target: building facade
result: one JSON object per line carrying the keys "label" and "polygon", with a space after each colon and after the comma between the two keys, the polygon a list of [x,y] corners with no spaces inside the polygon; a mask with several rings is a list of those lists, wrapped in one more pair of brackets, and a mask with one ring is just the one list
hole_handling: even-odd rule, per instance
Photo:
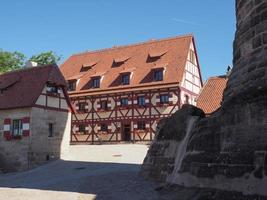
{"label": "building facade", "polygon": [[159,40],[154,40],[142,43],[105,49],[97,51],[81,53],[72,56],[64,62],[60,68],[69,85],[69,94],[71,101],[75,108],[75,112],[72,115],[71,138],[71,143],[119,142],[124,141],[130,141],[134,142],[143,141],[151,141],[154,137],[156,131],[157,123],[161,118],[167,117],[179,109],[184,104],[196,104],[195,100],[202,86],[202,80],[200,70],[194,39],[195,38],[191,35],[177,37]]}
{"label": "building facade", "polygon": [[70,102],[68,98],[66,87],[66,82],[59,70],[57,66],[51,65],[46,66],[27,68],[20,70],[3,74],[0,75],[0,132],[2,136],[0,139],[0,170],[5,172],[30,169],[45,162],[59,158],[69,141],[70,123],[71,121]]}

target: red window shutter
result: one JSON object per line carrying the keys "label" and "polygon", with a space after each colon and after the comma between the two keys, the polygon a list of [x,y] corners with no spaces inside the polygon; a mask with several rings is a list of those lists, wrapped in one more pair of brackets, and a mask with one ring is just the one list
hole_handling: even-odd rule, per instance
{"label": "red window shutter", "polygon": [[4,135],[3,135],[6,140],[11,140],[12,139],[11,130],[11,119],[10,118],[6,118],[5,120],[4,118]]}
{"label": "red window shutter", "polygon": [[23,131],[22,132],[23,136],[25,136],[25,137],[30,135],[30,127],[29,129],[30,123],[30,117],[25,117],[23,118],[22,119],[22,127]]}
{"label": "red window shutter", "polygon": [[22,120],[23,125],[25,123],[30,123],[30,117],[24,117]]}
{"label": "red window shutter", "polygon": [[11,123],[11,119],[10,118],[6,118],[5,120],[4,118],[4,125],[10,125]]}

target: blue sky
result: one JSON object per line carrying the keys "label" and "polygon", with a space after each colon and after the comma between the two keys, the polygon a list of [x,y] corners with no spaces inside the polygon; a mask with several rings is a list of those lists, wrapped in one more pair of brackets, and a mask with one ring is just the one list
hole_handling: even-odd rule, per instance
{"label": "blue sky", "polygon": [[204,80],[210,76],[224,74],[228,65],[232,63],[232,45],[234,37],[235,25],[235,19],[234,0],[133,0],[38,0],[9,0],[1,2],[0,11],[0,48],[9,51],[20,51],[29,57],[34,54],[51,50],[62,56],[62,62],[72,54],[82,52],[88,50],[92,50],[145,41],[151,39],[157,39],[190,33],[195,35],[196,43]]}

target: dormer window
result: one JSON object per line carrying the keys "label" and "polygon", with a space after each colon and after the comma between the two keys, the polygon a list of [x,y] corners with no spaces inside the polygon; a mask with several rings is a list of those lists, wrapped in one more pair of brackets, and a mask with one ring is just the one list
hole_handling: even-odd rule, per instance
{"label": "dormer window", "polygon": [[100,77],[96,77],[92,79],[92,87],[95,88],[100,88]]}
{"label": "dormer window", "polygon": [[154,70],[154,80],[157,81],[162,81],[163,79],[163,69],[156,69],[158,70]]}
{"label": "dormer window", "polygon": [[122,80],[121,78],[122,84],[123,85],[129,85],[130,83],[130,74],[129,73],[127,74],[122,74],[121,76]]}
{"label": "dormer window", "polygon": [[152,51],[148,53],[147,62],[154,62],[160,59],[163,55],[167,53],[167,51],[153,51],[155,50]]}
{"label": "dormer window", "polygon": [[127,57],[119,57],[114,59],[113,62],[112,66],[115,67],[117,67],[123,64],[129,59],[131,58],[129,57],[125,56]]}
{"label": "dormer window", "polygon": [[91,61],[93,62],[84,63],[82,66],[81,71],[80,69],[81,72],[91,70],[89,69],[93,69],[91,68],[97,64],[97,62],[95,61]]}
{"label": "dormer window", "polygon": [[68,91],[75,91],[76,89],[76,80],[71,80],[73,81],[68,81]]}

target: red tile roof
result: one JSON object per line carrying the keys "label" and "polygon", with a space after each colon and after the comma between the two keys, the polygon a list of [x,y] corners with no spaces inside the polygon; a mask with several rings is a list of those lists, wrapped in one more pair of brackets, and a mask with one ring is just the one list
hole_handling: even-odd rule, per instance
{"label": "red tile roof", "polygon": [[[150,86],[154,88],[163,84],[177,84],[181,82],[183,77],[186,62],[191,42],[195,43],[192,35],[181,36],[159,40],[155,40],[142,43],[125,46],[117,47],[73,55],[69,58],[61,65],[60,69],[66,80],[70,80],[74,75],[85,74],[80,80],[75,91],[68,93],[71,95],[78,94],[82,92],[89,93],[101,92],[105,90],[120,90],[126,88],[146,87]],[[169,63],[166,67],[163,81],[153,81],[153,77],[152,68],[159,65],[161,63]],[[130,85],[125,86],[120,84],[120,73],[128,69],[135,69],[130,81]],[[104,73],[100,88],[91,88],[90,83],[92,77],[100,73]],[[98,60],[97,64],[87,71],[81,71],[81,66],[93,60]],[[125,61],[122,63],[113,63],[117,59]],[[151,58],[150,54],[161,56],[156,58]]]}
{"label": "red tile roof", "polygon": [[223,95],[223,92],[226,86],[228,80],[226,76],[219,76],[215,77],[212,77],[207,80],[202,89],[198,98],[197,99],[197,107],[201,108],[206,114],[210,114],[220,108]]}
{"label": "red tile roof", "polygon": [[48,66],[33,67],[6,73],[0,75],[0,110],[26,107],[30,107],[34,105],[37,99],[41,93],[44,87],[47,82],[54,83],[59,86],[66,87],[66,82],[59,69],[56,65],[46,65]]}

